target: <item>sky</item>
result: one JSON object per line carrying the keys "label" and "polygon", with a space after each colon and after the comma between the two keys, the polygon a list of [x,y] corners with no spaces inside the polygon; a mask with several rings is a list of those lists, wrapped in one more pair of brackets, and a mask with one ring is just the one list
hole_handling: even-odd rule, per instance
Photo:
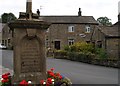
{"label": "sky", "polygon": [[[81,8],[82,14],[84,16],[92,16],[96,19],[100,17],[105,17],[105,16],[109,18],[113,24],[118,21],[118,17],[117,19],[118,13],[118,3],[120,0],[32,0],[32,9],[33,13],[36,13],[37,9],[40,9],[40,14],[43,15],[66,15],[71,16],[71,15],[75,16],[78,15],[78,9]],[[0,0],[0,15],[4,13],[7,13],[12,12],[17,17],[19,16],[19,12],[25,12],[26,10],[26,0]]]}

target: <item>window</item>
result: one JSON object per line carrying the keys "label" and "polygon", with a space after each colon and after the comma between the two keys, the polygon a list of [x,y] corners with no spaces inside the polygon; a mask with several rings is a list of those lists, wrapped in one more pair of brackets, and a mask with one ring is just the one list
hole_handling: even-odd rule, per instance
{"label": "window", "polygon": [[73,45],[74,43],[74,39],[68,39],[68,45]]}
{"label": "window", "polygon": [[90,43],[90,41],[86,41],[86,43]]}
{"label": "window", "polygon": [[5,40],[5,46],[7,46],[7,40]]}
{"label": "window", "polygon": [[4,45],[4,40],[2,40],[2,45]]}
{"label": "window", "polygon": [[102,48],[102,41],[97,41],[97,46],[98,48]]}
{"label": "window", "polygon": [[90,26],[88,25],[85,26],[85,31],[86,33],[90,33]]}
{"label": "window", "polygon": [[54,44],[54,48],[58,50],[60,50],[60,41],[55,41]]}
{"label": "window", "polygon": [[68,32],[74,32],[74,26],[68,26]]}
{"label": "window", "polygon": [[10,39],[8,39],[8,45],[10,43]]}

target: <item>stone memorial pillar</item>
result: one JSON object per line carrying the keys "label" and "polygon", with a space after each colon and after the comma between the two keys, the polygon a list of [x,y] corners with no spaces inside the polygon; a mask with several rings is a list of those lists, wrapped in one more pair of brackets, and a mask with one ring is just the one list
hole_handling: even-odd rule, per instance
{"label": "stone memorial pillar", "polygon": [[32,0],[27,0],[27,6],[26,13],[21,13],[23,14],[19,15],[23,17],[15,21],[10,23],[9,26],[13,31],[13,37],[14,55],[14,72],[12,82],[14,83],[18,83],[22,80],[29,80],[36,84],[40,84],[39,83],[41,79],[46,79],[46,66],[45,49],[45,34],[46,30],[49,26],[49,24],[43,21],[38,20],[40,19],[35,19],[33,18],[32,7]]}

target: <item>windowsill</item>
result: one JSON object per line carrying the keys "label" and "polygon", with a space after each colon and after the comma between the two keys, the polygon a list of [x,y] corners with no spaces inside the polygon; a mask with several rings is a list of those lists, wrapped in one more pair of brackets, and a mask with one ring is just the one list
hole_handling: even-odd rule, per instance
{"label": "windowsill", "polygon": [[89,32],[84,32],[87,33],[91,33]]}
{"label": "windowsill", "polygon": [[67,32],[70,33],[75,33],[73,32]]}

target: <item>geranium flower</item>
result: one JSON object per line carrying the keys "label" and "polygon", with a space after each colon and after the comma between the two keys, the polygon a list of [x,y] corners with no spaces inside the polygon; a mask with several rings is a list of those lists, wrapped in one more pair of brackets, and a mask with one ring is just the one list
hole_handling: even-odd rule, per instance
{"label": "geranium flower", "polygon": [[28,84],[31,84],[33,82],[29,81],[28,80]]}
{"label": "geranium flower", "polygon": [[54,68],[49,69],[52,71],[54,71]]}
{"label": "geranium flower", "polygon": [[3,79],[8,79],[8,75],[5,74],[3,75],[2,76]]}
{"label": "geranium flower", "polygon": [[52,79],[52,82],[54,82],[54,79]]}
{"label": "geranium flower", "polygon": [[9,72],[5,74],[9,76],[11,74]]}
{"label": "geranium flower", "polygon": [[40,80],[40,84],[44,84],[44,80]]}
{"label": "geranium flower", "polygon": [[49,74],[53,71],[47,71],[48,75]]}
{"label": "geranium flower", "polygon": [[47,81],[49,84],[52,84],[52,79],[50,78],[48,78]]}
{"label": "geranium flower", "polygon": [[0,82],[5,83],[6,83],[10,80],[7,79],[4,79]]}
{"label": "geranium flower", "polygon": [[27,82],[24,80],[22,80],[19,85],[20,86],[28,86],[28,82]]}
{"label": "geranium flower", "polygon": [[54,73],[52,72],[48,74],[51,76],[54,77]]}
{"label": "geranium flower", "polygon": [[59,77],[60,81],[62,78],[61,74]]}
{"label": "geranium flower", "polygon": [[60,76],[60,73],[56,73],[57,76]]}

